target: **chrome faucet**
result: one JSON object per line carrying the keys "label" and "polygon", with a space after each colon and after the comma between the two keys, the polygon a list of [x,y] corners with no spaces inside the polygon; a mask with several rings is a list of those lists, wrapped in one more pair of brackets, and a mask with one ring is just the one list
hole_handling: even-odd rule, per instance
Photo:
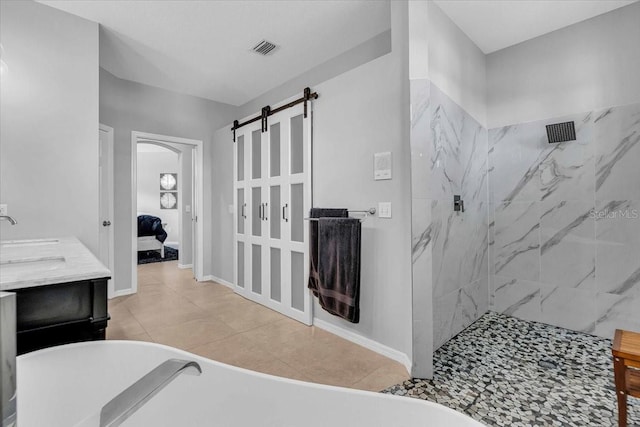
{"label": "chrome faucet", "polygon": [[16,293],[0,292],[0,376],[1,380],[0,389],[0,425],[3,427],[15,427],[17,424],[17,400],[16,365]]}
{"label": "chrome faucet", "polygon": [[171,382],[174,378],[183,373],[199,375],[203,372],[198,362],[178,359],[169,359],[158,366],[106,404],[101,410],[99,423],[100,427],[115,427],[120,425],[150,399]]}
{"label": "chrome faucet", "polygon": [[13,217],[6,215],[0,215],[0,220],[5,220],[9,222],[10,222],[11,225],[16,225],[17,223],[17,222]]}

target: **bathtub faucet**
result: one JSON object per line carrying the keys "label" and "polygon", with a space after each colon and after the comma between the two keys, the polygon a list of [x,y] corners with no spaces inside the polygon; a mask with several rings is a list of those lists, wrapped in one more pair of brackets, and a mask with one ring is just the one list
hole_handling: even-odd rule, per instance
{"label": "bathtub faucet", "polygon": [[176,377],[182,373],[191,373],[199,376],[202,372],[200,365],[194,361],[175,359],[169,359],[159,365],[143,377],[106,404],[102,409],[100,413],[100,427],[115,427],[120,425],[156,394],[166,386]]}
{"label": "bathtub faucet", "polygon": [[5,220],[9,222],[10,222],[11,225],[16,225],[17,223],[17,222],[13,217],[6,215],[0,215],[0,220]]}
{"label": "bathtub faucet", "polygon": [[15,427],[17,424],[17,405],[16,360],[16,293],[0,292],[0,376],[1,380],[0,397],[0,425],[4,427]]}

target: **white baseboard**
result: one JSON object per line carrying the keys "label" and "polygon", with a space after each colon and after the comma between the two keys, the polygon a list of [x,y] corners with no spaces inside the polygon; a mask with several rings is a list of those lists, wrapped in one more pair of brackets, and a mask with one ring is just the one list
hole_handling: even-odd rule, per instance
{"label": "white baseboard", "polygon": [[188,269],[193,267],[193,264],[182,264],[178,263],[178,268],[181,269]]}
{"label": "white baseboard", "polygon": [[232,289],[236,288],[235,287],[232,283],[225,280],[212,275],[205,275],[202,280],[205,281],[214,281],[221,284],[226,286]]}
{"label": "white baseboard", "polygon": [[313,321],[313,325],[328,332],[332,333],[345,339],[362,346],[377,353],[403,364],[409,373],[411,372],[412,363],[410,358],[406,354],[373,340],[320,319],[314,317]]}
{"label": "white baseboard", "polygon": [[134,294],[135,293],[133,289],[131,288],[127,288],[129,289],[117,290],[119,291],[114,291],[112,295],[109,299],[110,299],[122,296]]}

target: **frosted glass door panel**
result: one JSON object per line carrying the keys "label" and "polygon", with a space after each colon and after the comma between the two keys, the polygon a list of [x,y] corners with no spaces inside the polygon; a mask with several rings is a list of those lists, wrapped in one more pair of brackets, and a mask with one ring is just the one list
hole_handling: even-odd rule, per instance
{"label": "frosted glass door panel", "polygon": [[261,256],[262,252],[262,246],[253,244],[252,247],[252,281],[251,288],[254,293],[261,294],[262,290],[262,260]]}
{"label": "frosted glass door panel", "polygon": [[263,206],[261,200],[261,187],[253,187],[252,190],[252,210],[251,214],[252,234],[254,236],[261,236],[262,218],[261,220]]}
{"label": "frosted glass door panel", "polygon": [[267,129],[263,133],[260,122],[248,124],[238,133],[234,166],[234,207],[237,211],[233,217],[237,224],[233,226],[236,246],[234,277],[237,283],[234,291],[255,302],[264,305],[306,325],[312,325],[312,302],[307,286],[309,264],[308,255],[308,224],[304,220],[311,207],[311,146],[312,114],[304,115],[304,106],[299,104],[270,115]]}
{"label": "frosted glass door panel", "polygon": [[275,186],[270,186],[270,215],[271,219],[270,224],[270,237],[273,239],[281,239],[281,229],[282,211],[280,197],[280,186],[279,185]]}
{"label": "frosted glass door panel", "polygon": [[257,179],[261,178],[262,147],[261,142],[261,130],[254,130],[251,135],[252,143],[251,141],[252,157],[252,178]]}
{"label": "frosted glass door panel", "polygon": [[270,283],[271,299],[280,303],[281,299],[281,255],[281,249],[273,247],[270,250]]}
{"label": "frosted glass door panel", "polygon": [[291,174],[295,174],[304,172],[304,151],[303,128],[303,115],[299,115],[291,118],[291,129],[290,127],[291,139],[290,144]]}
{"label": "frosted glass door panel", "polygon": [[237,138],[237,181],[244,181],[244,135],[242,135]]}
{"label": "frosted glass door panel", "polygon": [[280,152],[281,154],[280,145],[281,144],[280,137],[280,123],[277,123],[270,126],[270,176],[275,177],[280,176]]}
{"label": "frosted glass door panel", "polygon": [[245,267],[244,246],[244,242],[238,241],[237,244],[237,286],[244,288],[245,280]]}
{"label": "frosted glass door panel", "polygon": [[245,213],[244,190],[244,188],[237,189],[237,204],[236,208],[237,224],[237,233],[244,234],[244,219],[245,221],[244,215]]}
{"label": "frosted glass door panel", "polygon": [[291,187],[290,197],[291,213],[291,241],[303,242],[304,236],[304,222],[303,218],[304,210],[303,184],[292,184]]}
{"label": "frosted glass door panel", "polygon": [[304,253],[291,251],[291,304],[293,308],[302,311],[304,310],[304,293],[307,288],[304,278]]}

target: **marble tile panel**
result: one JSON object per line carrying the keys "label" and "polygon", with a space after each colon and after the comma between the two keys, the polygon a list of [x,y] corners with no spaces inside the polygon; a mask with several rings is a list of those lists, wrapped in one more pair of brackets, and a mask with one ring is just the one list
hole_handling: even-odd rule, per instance
{"label": "marble tile panel", "polygon": [[608,108],[594,112],[593,119],[593,135],[596,151],[596,195],[599,200],[640,200],[640,170],[638,166],[640,162],[640,104],[631,104],[631,105]]}
{"label": "marble tile panel", "polygon": [[544,200],[541,204],[541,220],[540,224],[541,248],[541,273],[540,281],[545,284],[591,291],[595,291],[595,221],[592,214],[594,207],[593,201],[589,202],[565,201],[557,203]]}
{"label": "marble tile panel", "polygon": [[622,329],[640,332],[640,294],[630,295],[622,295],[601,293],[597,295],[596,299],[597,313],[597,320],[593,334],[603,337],[611,339],[614,335],[616,329]]}
{"label": "marble tile panel", "polygon": [[491,269],[492,267],[494,274],[509,278],[514,278],[532,281],[539,281],[540,275],[540,243],[539,202],[512,202],[496,204],[493,214],[494,219]]}
{"label": "marble tile panel", "polygon": [[594,213],[596,224],[596,279],[598,292],[603,292],[624,295],[640,293],[640,201],[622,200],[624,201],[597,201],[597,208]]}
{"label": "marble tile panel", "polygon": [[464,286],[461,290],[461,299],[460,316],[457,317],[457,324],[455,325],[455,334],[457,334],[474,322],[488,311],[489,299],[488,285],[487,278],[482,279]]}
{"label": "marble tile panel", "polygon": [[594,333],[597,317],[595,293],[591,291],[587,291],[579,289],[548,285],[541,284],[541,321],[548,324],[586,333]]}
{"label": "marble tile panel", "polygon": [[530,125],[546,133],[546,125],[561,122],[574,121],[576,133],[576,140],[551,144],[546,149],[539,167],[540,193],[541,200],[548,201],[556,201],[593,200],[595,185],[594,164],[595,160],[594,145],[592,137],[591,113],[581,114],[535,122]]}
{"label": "marble tile panel", "polygon": [[469,199],[485,199],[482,189],[486,182],[486,165],[487,151],[486,132],[480,124],[434,85],[431,85],[430,94],[430,110],[431,142],[432,146],[430,198],[441,200],[452,200],[454,194],[460,194]]}
{"label": "marble tile panel", "polygon": [[432,201],[427,199],[412,199],[412,263],[414,264],[424,256],[430,256],[432,248],[434,236],[437,230],[434,226],[432,219]]}
{"label": "marble tile panel", "polygon": [[487,212],[486,205],[482,203],[468,207],[464,212],[454,212],[451,203],[435,200],[432,204],[432,224],[440,226],[434,234],[433,247],[433,267],[434,295],[442,295],[465,285],[479,280],[487,271]]}
{"label": "marble tile panel", "polygon": [[433,333],[433,314],[432,310],[433,302],[432,265],[432,249],[433,229],[431,223],[431,201],[426,199],[412,199],[412,297],[413,355],[414,364],[412,369],[414,375],[429,377],[432,373]]}
{"label": "marble tile panel", "polygon": [[471,324],[488,310],[488,299],[487,284],[486,280],[480,280],[445,295],[434,298],[434,335],[433,348],[436,349]]}
{"label": "marble tile panel", "polygon": [[529,124],[522,124],[488,130],[489,148],[488,164],[489,186],[489,199],[494,202],[513,201],[537,201],[541,199],[541,194],[539,176],[539,167],[549,149],[544,131],[537,126]]}
{"label": "marble tile panel", "polygon": [[540,284],[535,282],[498,276],[493,276],[491,292],[491,303],[490,310],[527,320],[534,321],[540,321],[541,315],[541,299]]}
{"label": "marble tile panel", "polygon": [[410,80],[411,114],[411,128],[410,133],[411,157],[412,197],[426,199],[429,195],[429,186],[432,182],[431,175],[431,169],[430,116],[429,101],[430,103],[430,81],[425,79]]}
{"label": "marble tile panel", "polygon": [[457,289],[445,295],[434,297],[433,312],[433,349],[436,350],[453,336],[454,326],[457,322],[456,317],[458,307],[461,303],[461,289]]}

